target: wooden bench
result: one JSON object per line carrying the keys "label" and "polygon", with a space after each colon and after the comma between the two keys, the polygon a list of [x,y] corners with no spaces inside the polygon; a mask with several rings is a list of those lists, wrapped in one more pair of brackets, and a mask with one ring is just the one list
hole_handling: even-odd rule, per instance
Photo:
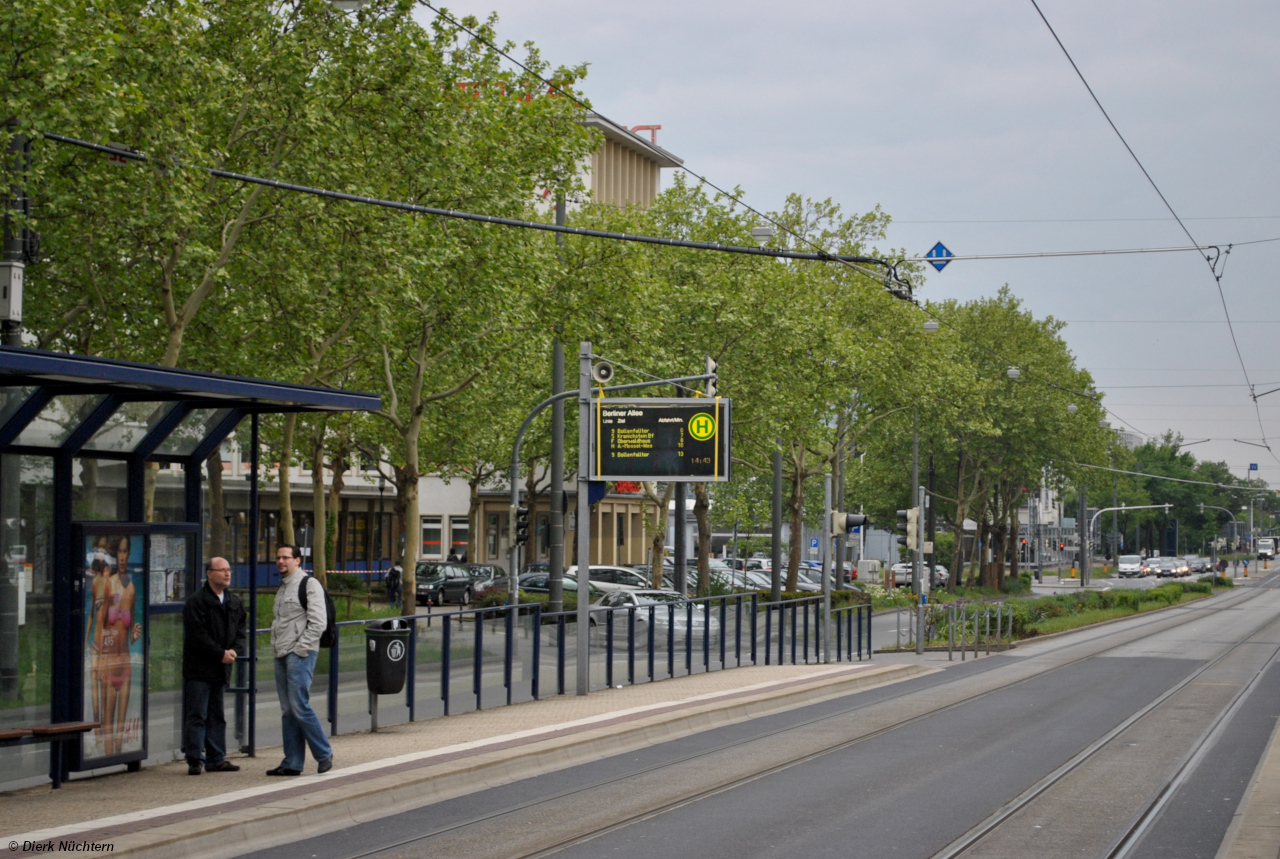
{"label": "wooden bench", "polygon": [[0,747],[23,745],[45,742],[50,743],[50,771],[53,789],[59,789],[61,784],[65,744],[76,739],[81,735],[100,726],[100,722],[84,721],[76,721],[7,729],[0,729]]}

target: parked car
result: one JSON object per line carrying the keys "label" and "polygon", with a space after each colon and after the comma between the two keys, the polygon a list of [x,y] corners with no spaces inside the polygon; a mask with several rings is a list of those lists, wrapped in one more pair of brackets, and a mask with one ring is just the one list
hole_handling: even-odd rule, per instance
{"label": "parked car", "polygon": [[[710,568],[709,573],[710,581],[720,590],[755,590],[743,573],[739,571]],[[699,573],[695,562],[686,568],[686,585],[690,597],[696,593]],[[663,582],[666,589],[676,591],[674,569],[667,569],[663,576]]]}
{"label": "parked car", "polygon": [[[695,636],[706,630],[712,637],[720,633],[719,621],[713,608],[708,625],[706,613],[701,604],[694,604],[692,627],[690,627],[688,609],[678,604],[673,616],[666,605],[684,603],[688,600],[676,591],[666,590],[620,591],[606,594],[592,605],[601,608],[626,609],[634,607],[636,611],[636,631],[637,641],[647,637],[649,620],[649,606],[657,606],[653,616],[655,639],[660,640],[666,636],[669,627],[679,636],[691,629]],[[615,616],[615,633],[625,635],[627,630],[627,615]],[[594,627],[603,625],[607,622],[603,614],[593,614],[590,623]]]}
{"label": "parked car", "polygon": [[416,585],[415,602],[419,605],[437,606],[452,603],[464,606],[469,604],[477,591],[470,572],[466,566],[457,563],[422,561],[415,566],[415,579]]}
{"label": "parked car", "polygon": [[[549,593],[549,573],[543,572],[534,572],[520,576],[519,581],[520,590],[529,593]],[[578,589],[577,579],[566,574],[562,580],[563,595],[576,597]],[[589,587],[592,600],[604,594],[593,582]]]}
{"label": "parked car", "polygon": [[1137,577],[1143,575],[1142,569],[1143,565],[1141,557],[1137,555],[1120,555],[1117,560],[1117,568],[1118,574],[1122,577]]}
{"label": "parked car", "polygon": [[473,584],[473,595],[480,595],[493,590],[506,590],[508,582],[508,574],[503,566],[495,564],[470,563],[465,565],[471,576]]}
{"label": "parked car", "polygon": [[[592,564],[590,568],[590,579],[593,586],[606,593],[614,590],[625,589],[642,589],[650,587],[650,581],[640,573],[628,567]],[[573,576],[576,580],[577,566],[571,566],[565,570],[565,577]]]}

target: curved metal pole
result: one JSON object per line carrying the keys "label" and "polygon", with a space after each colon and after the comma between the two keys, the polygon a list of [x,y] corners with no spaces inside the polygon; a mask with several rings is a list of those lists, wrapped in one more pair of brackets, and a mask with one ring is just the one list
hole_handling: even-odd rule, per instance
{"label": "curved metal pole", "polygon": [[579,396],[579,392],[575,390],[560,393],[546,399],[536,406],[524,420],[514,440],[510,476],[509,547],[508,604],[518,606],[518,574],[519,546],[516,539],[516,517],[519,504],[519,453],[524,435],[536,416],[556,402]]}
{"label": "curved metal pole", "polygon": [[[516,515],[519,505],[519,453],[524,434],[538,414],[557,402],[580,396],[577,389],[556,394],[542,401],[527,415],[515,437],[510,472],[510,503],[508,529],[509,533],[509,568],[508,585],[509,591],[508,604],[518,605],[518,567],[519,549],[516,539]],[[705,381],[715,374],[701,374],[697,375],[604,387],[603,391],[610,392],[660,386],[675,383]]]}

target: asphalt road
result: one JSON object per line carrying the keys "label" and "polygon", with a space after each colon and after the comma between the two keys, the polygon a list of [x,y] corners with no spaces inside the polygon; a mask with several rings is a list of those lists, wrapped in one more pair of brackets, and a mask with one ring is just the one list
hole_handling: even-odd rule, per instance
{"label": "asphalt road", "polygon": [[[1280,713],[1280,676],[1273,664],[1280,647],[1280,591],[1257,579],[1229,594],[965,664],[947,662],[942,672],[462,797],[261,854],[276,859],[345,859],[362,854],[384,857],[524,857],[555,849],[565,857],[746,856],[932,857],[1111,732],[1117,736],[990,831],[966,856],[1101,856],[1139,815],[1253,677],[1265,673],[1147,831],[1133,856],[1213,857]],[[1149,715],[1124,724],[1156,701]]]}

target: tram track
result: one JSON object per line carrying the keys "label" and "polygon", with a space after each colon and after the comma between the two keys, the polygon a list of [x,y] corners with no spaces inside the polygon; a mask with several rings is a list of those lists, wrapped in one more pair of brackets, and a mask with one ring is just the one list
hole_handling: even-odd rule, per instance
{"label": "tram track", "polygon": [[[1041,800],[1049,791],[1096,757],[1137,724],[1149,717],[1176,695],[1213,669],[1268,628],[1280,624],[1280,618],[1270,618],[1147,704],[941,851],[931,859],[957,859],[973,852],[1006,823]],[[1255,688],[1280,653],[1280,646],[1275,646],[1269,655],[1214,718],[1179,763],[1150,796],[1141,809],[1108,846],[1103,859],[1123,859],[1131,854],[1182,782],[1201,759],[1241,704]],[[1277,588],[1278,580],[1252,590],[1254,596]]]}
{"label": "tram track", "polygon": [[[1125,646],[1155,632],[1174,628],[1187,621],[1185,617],[1151,617],[1082,642],[1065,641],[1043,656],[1082,646],[1089,652],[1039,671],[958,699],[942,707],[923,712],[769,766],[649,806],[616,819],[561,838],[542,842],[534,849],[502,854],[513,859],[530,859],[547,856],[831,754],[1030,681],[1038,679]],[[669,760],[543,796],[344,855],[341,859],[361,859],[400,851],[523,814],[528,815],[612,787],[762,743],[776,742],[789,735],[929,690],[912,689],[872,701],[861,703]],[[960,856],[1081,765],[1119,735],[1270,624],[1277,622],[1274,617],[1168,690],[974,829],[937,856]],[[1202,617],[1239,607],[1280,585],[1280,578],[1237,594],[1226,594],[1219,604],[1200,607],[1193,603],[1185,608]],[[1188,771],[1195,758],[1208,743],[1207,736],[1191,750],[1179,772]],[[1120,839],[1113,854],[1116,859],[1125,856],[1133,844]],[[1139,834],[1147,825],[1140,816],[1128,829]],[[1249,691],[1243,688],[1226,710],[1233,710]],[[929,688],[935,690],[966,679],[958,677]],[[1095,647],[1104,639],[1123,639],[1102,648]],[[1211,730],[1224,720],[1220,717]]]}

